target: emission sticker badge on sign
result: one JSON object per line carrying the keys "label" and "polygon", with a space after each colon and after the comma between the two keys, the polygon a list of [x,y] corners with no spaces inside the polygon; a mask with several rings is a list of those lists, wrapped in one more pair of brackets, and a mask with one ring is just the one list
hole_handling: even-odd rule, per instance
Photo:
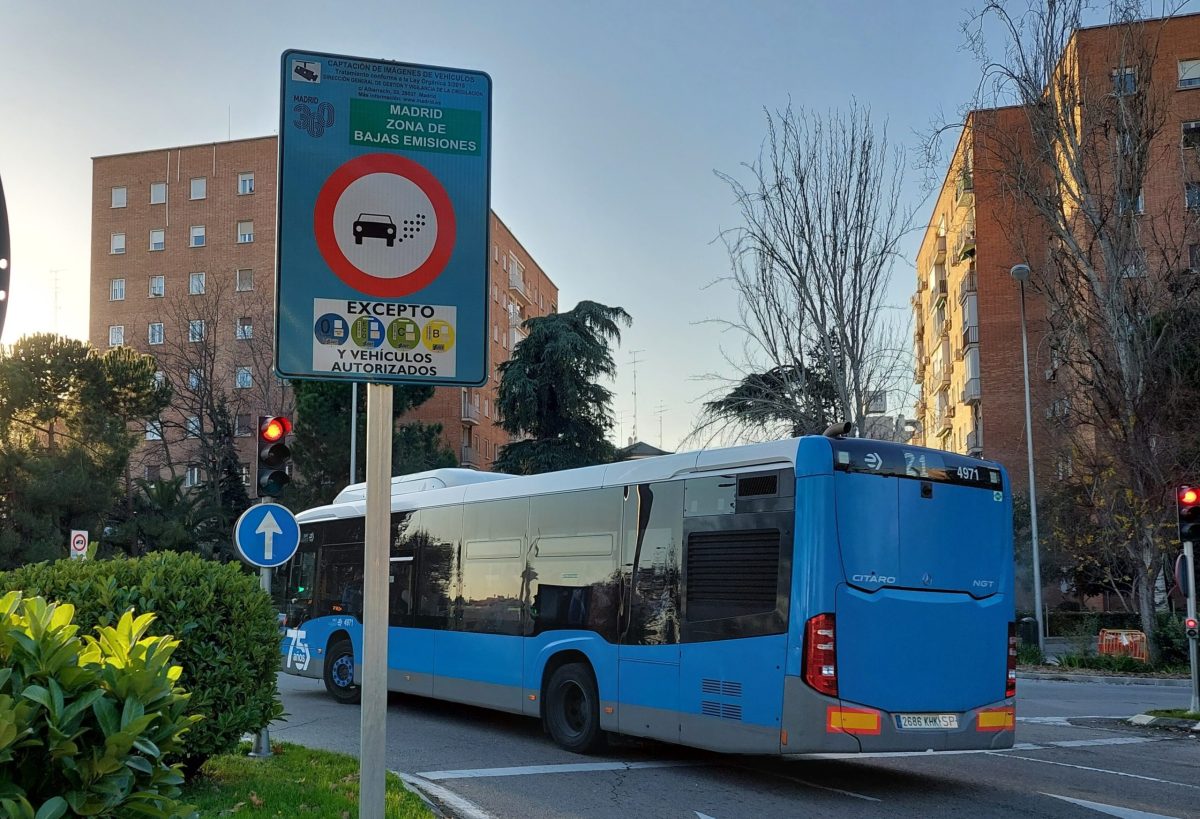
{"label": "emission sticker badge on sign", "polygon": [[454,377],[456,368],[455,332],[457,315],[456,307],[369,301],[319,298],[313,301],[313,332],[312,365],[314,371],[324,372]]}

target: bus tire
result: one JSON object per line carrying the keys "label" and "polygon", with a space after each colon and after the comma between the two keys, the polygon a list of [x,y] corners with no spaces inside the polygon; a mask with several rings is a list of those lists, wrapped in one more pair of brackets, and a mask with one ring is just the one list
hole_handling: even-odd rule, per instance
{"label": "bus tire", "polygon": [[594,676],[590,668],[584,663],[568,663],[555,670],[548,681],[545,694],[543,719],[547,731],[555,743],[566,750],[582,754],[599,752],[605,745],[605,734],[600,726],[599,713],[599,697]]}
{"label": "bus tire", "polygon": [[361,698],[361,688],[353,683],[354,654],[352,642],[348,639],[343,638],[334,641],[329,645],[324,664],[324,682],[327,693],[340,703],[349,704],[359,703]]}

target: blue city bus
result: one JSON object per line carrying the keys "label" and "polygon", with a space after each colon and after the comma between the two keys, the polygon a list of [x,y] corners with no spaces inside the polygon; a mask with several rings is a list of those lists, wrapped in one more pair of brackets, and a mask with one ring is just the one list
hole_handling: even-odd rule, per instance
{"label": "blue city bus", "polygon": [[[830,435],[671,455],[527,477],[446,468],[392,480],[388,689],[541,718],[550,738],[572,752],[595,752],[612,732],[719,751],[756,754],[841,753],[1009,748],[1014,740],[1015,654],[1011,493],[1006,475],[998,464],[931,449]],[[365,487],[359,483],[343,490],[332,504],[300,513],[302,544],[288,571],[282,665],[288,673],[323,679],[330,696],[345,703],[359,698]]]}

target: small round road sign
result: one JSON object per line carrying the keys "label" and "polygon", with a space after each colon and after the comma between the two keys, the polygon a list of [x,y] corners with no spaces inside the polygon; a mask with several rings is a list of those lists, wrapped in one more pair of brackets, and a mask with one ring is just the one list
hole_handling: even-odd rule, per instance
{"label": "small round road sign", "polygon": [[72,530],[70,540],[70,552],[72,558],[81,558],[86,557],[88,548],[88,535],[86,531],[82,530]]}

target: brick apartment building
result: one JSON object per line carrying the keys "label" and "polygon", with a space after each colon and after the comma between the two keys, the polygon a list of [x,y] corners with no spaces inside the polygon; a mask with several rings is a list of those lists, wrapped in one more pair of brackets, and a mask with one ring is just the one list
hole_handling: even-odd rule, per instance
{"label": "brick apartment building", "polygon": [[[1050,254],[1046,230],[1038,228],[1039,219],[1007,191],[993,140],[999,135],[1029,134],[1029,119],[1023,107],[974,110],[967,119],[936,200],[917,257],[917,288],[913,296],[915,380],[919,387],[915,443],[995,459],[1006,466],[1017,489],[1027,485],[1019,288],[1008,272],[1017,263],[1036,265]],[[1187,15],[1159,22],[1151,88],[1137,89],[1138,78],[1114,65],[1122,31],[1119,26],[1099,26],[1075,31],[1059,70],[1074,71],[1072,80],[1117,93],[1152,92],[1164,101],[1165,123],[1147,149],[1155,159],[1135,207],[1149,232],[1151,217],[1177,223],[1200,206],[1200,181],[1188,175],[1200,150],[1200,15]],[[1061,384],[1056,384],[1058,363],[1045,335],[1045,304],[1027,288],[1030,370],[1035,450],[1039,452],[1064,399]],[[1178,254],[1200,269],[1200,248],[1192,236]],[[1070,465],[1039,462],[1039,484]],[[1172,235],[1187,237],[1185,229]]]}
{"label": "brick apartment building", "polygon": [[[99,350],[122,344],[155,356],[176,398],[158,424],[149,424],[130,471],[133,477],[183,476],[189,485],[200,480],[200,467],[191,460],[200,438],[211,433],[214,416],[226,410],[234,427],[244,480],[249,486],[255,456],[257,415],[292,413],[291,390],[272,373],[277,140],[272,136],[98,157],[93,158],[92,229],[89,340]],[[496,425],[497,368],[524,334],[519,325],[524,319],[557,311],[558,290],[494,212],[491,216],[492,253],[489,265],[492,378],[480,389],[438,388],[433,399],[412,412],[409,419],[443,424],[443,441],[469,466],[486,469],[509,437]]]}

